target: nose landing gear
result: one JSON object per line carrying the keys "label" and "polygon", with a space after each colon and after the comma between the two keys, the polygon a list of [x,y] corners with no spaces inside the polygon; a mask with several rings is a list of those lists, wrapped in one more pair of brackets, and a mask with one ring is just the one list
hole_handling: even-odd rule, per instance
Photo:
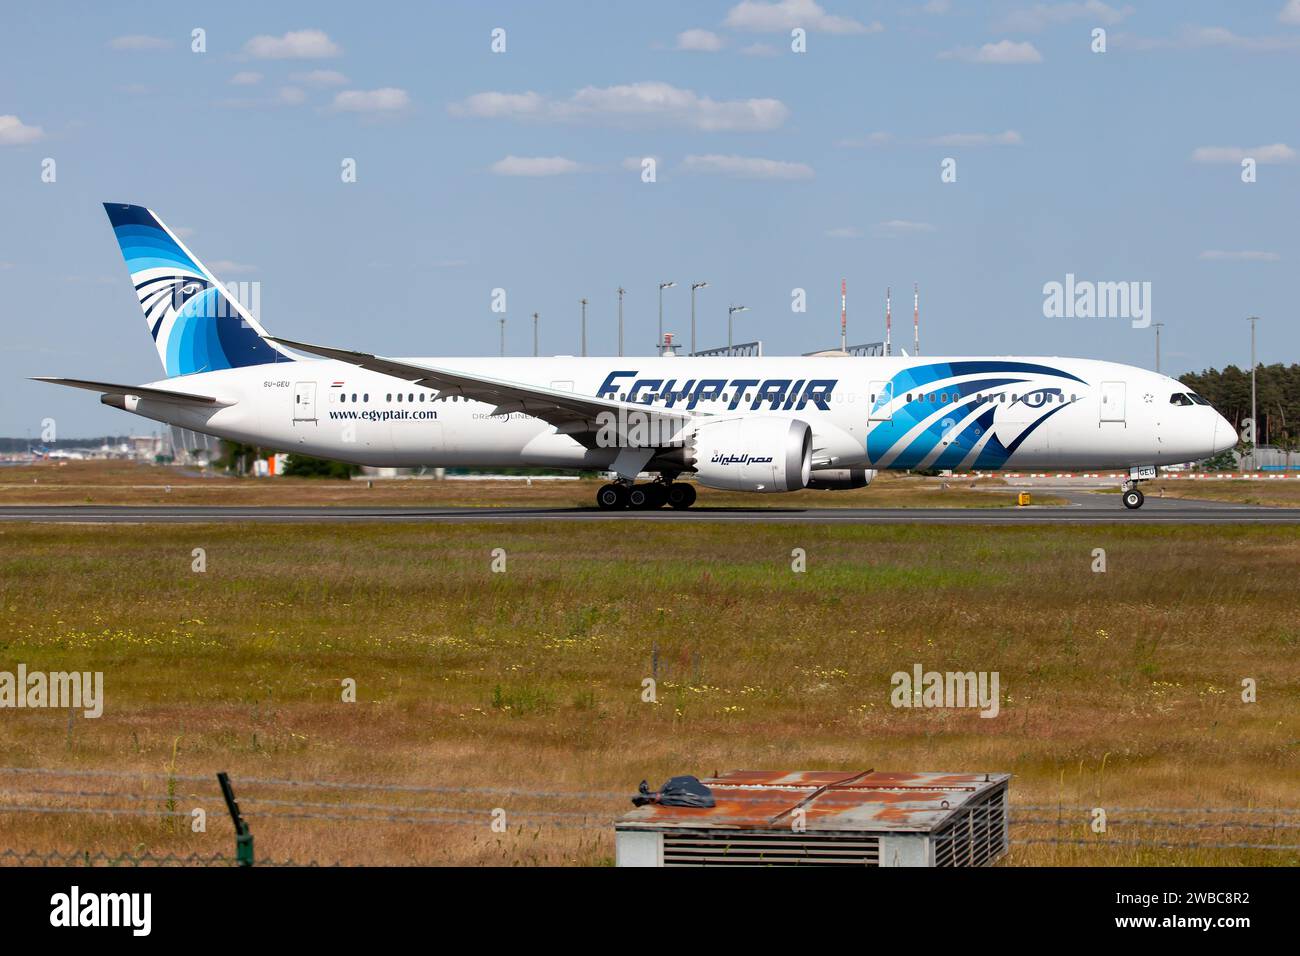
{"label": "nose landing gear", "polygon": [[1156,478],[1158,472],[1155,465],[1149,466],[1137,466],[1129,469],[1129,476],[1121,485],[1122,499],[1123,506],[1131,511],[1141,508],[1144,502],[1144,494],[1137,488],[1140,482]]}
{"label": "nose landing gear", "polygon": [[1144,500],[1144,496],[1142,492],[1135,487],[1125,489],[1122,494],[1122,500],[1125,507],[1132,510],[1142,507]]}

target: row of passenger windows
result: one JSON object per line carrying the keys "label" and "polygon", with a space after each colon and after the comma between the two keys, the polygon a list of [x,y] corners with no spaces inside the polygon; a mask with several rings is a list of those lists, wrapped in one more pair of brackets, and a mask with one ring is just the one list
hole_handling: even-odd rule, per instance
{"label": "row of passenger windows", "polygon": [[[406,402],[447,401],[459,401],[463,399],[458,395],[440,395],[436,393],[412,392],[404,395],[400,393],[389,393],[385,395],[385,401],[390,402],[395,401],[399,403]],[[339,393],[339,403],[368,403],[370,399],[368,393],[351,393],[350,398],[348,393]],[[466,397],[463,401],[470,401]]]}
{"label": "row of passenger windows", "polygon": [[[960,401],[962,396],[960,392],[922,393],[910,393],[906,394],[906,401],[910,403],[914,400],[923,403],[943,404]],[[977,392],[973,397],[976,404],[986,400],[1004,403],[1008,402],[1008,393],[1001,393],[986,395]],[[1049,404],[1053,402],[1063,403],[1067,400],[1064,395],[1047,392],[1044,396],[1044,403]],[[1009,393],[1010,402],[1014,403],[1022,397],[1019,393]],[[871,404],[876,402],[877,395],[873,393],[870,397]],[[1077,401],[1077,394],[1070,394],[1069,401]]]}

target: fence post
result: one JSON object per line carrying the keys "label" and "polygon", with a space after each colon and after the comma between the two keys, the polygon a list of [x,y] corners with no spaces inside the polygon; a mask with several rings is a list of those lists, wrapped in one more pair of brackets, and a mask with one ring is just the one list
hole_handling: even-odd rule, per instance
{"label": "fence post", "polygon": [[254,866],[254,845],[253,836],[247,823],[243,818],[233,792],[228,773],[220,771],[217,776],[227,807],[232,819],[236,833],[236,861],[238,866]]}

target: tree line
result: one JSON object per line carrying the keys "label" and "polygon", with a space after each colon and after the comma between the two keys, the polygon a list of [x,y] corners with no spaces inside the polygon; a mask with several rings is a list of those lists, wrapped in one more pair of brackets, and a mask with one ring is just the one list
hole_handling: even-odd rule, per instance
{"label": "tree line", "polygon": [[[1289,439],[1300,438],[1300,364],[1285,365],[1279,363],[1271,365],[1259,365],[1256,369],[1257,442],[1262,445],[1286,444]],[[1221,370],[1212,369],[1182,375],[1179,380],[1206,400],[1241,432],[1243,420],[1251,416],[1251,372],[1230,364]]]}

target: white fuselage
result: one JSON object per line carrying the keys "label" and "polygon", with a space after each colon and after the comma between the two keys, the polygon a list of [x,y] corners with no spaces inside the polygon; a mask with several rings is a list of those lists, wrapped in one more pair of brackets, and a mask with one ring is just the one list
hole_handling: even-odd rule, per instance
{"label": "white fuselage", "polygon": [[[801,419],[812,428],[814,468],[1107,468],[1182,462],[1206,457],[1236,443],[1236,431],[1208,405],[1170,402],[1189,389],[1166,376],[1129,366],[1095,360],[1010,357],[668,357],[656,358],[413,358],[400,361],[540,387],[690,412],[704,422],[756,415]],[[618,450],[587,445],[522,411],[494,414],[494,407],[330,359],[285,362],[186,375],[152,385],[220,399],[224,408],[199,408],[131,396],[126,409],[158,421],[263,447],[377,466],[533,466],[599,469],[609,467]]]}

